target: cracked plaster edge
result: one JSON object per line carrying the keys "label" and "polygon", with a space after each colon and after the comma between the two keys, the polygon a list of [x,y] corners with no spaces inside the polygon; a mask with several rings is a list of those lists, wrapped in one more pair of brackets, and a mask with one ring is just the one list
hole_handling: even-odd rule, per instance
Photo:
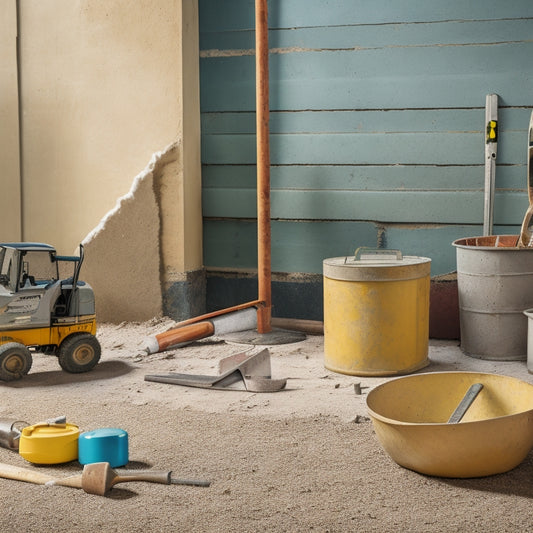
{"label": "cracked plaster edge", "polygon": [[83,246],[88,244],[104,231],[109,220],[119,213],[124,203],[130,200],[134,199],[136,193],[143,181],[149,178],[153,178],[153,174],[159,164],[165,164],[167,158],[174,150],[180,146],[180,141],[174,141],[165,147],[163,150],[153,153],[149,162],[145,168],[140,173],[136,175],[132,182],[130,189],[126,194],[118,198],[114,207],[103,216],[100,221],[85,237],[82,241]]}
{"label": "cracked plaster edge", "polygon": [[[159,230],[160,216],[157,196],[154,190],[154,182],[165,167],[175,159],[181,143],[178,139],[166,146],[163,150],[153,153],[146,167],[132,179],[129,191],[117,199],[114,207],[105,214],[91,232],[83,239],[82,244],[87,247],[84,280],[90,284],[95,291],[97,307],[97,319],[101,322],[119,323],[125,321],[142,321],[163,315],[163,290],[160,277],[160,235]],[[139,208],[149,217],[133,218],[138,227],[133,234],[134,238],[146,239],[146,231],[149,238],[148,242],[144,241],[146,253],[139,256],[131,246],[131,242],[125,243],[125,233],[120,227],[127,227],[131,216]],[[148,203],[138,204],[138,200],[146,193],[151,195]],[[118,263],[112,254],[107,253],[110,248],[119,257]],[[153,273],[147,281],[145,273],[149,271]]]}

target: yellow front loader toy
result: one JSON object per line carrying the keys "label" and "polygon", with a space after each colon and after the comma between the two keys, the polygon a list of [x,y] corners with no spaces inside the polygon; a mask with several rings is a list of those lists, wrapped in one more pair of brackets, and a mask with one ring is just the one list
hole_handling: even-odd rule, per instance
{"label": "yellow front loader toy", "polygon": [[101,348],[96,336],[96,324],[94,292],[90,285],[78,279],[84,255],[83,244],[79,248],[79,256],[58,256],[54,247],[41,243],[0,243],[0,380],[13,381],[28,373],[32,365],[32,352],[40,352],[57,356],[62,369],[71,373],[85,372],[93,369],[100,359]]}

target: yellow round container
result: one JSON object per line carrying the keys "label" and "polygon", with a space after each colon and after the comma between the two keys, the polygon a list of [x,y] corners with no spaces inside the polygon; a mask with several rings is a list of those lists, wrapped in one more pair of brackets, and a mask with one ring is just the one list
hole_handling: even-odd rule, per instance
{"label": "yellow round container", "polygon": [[344,374],[366,376],[383,376],[410,373],[425,367],[428,363],[429,323],[430,258],[403,255],[399,251],[380,250],[366,251],[359,249],[354,258],[340,257],[323,260],[324,288],[324,338],[325,368]]}
{"label": "yellow round container", "polygon": [[78,426],[67,423],[62,426],[58,425],[38,424],[23,428],[21,434],[19,442],[19,453],[23,458],[32,463],[39,464],[55,464],[69,462],[78,459],[78,440],[80,432]]}

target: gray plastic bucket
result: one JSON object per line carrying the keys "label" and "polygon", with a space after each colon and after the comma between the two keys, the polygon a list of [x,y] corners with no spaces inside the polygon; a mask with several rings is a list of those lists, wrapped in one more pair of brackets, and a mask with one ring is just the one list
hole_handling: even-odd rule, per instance
{"label": "gray plastic bucket", "polygon": [[506,235],[502,236],[470,237],[457,240],[453,243],[457,252],[457,273],[461,338],[461,349],[467,355],[482,359],[506,361],[527,359],[528,320],[523,311],[533,307],[533,248],[516,248],[517,236]]}

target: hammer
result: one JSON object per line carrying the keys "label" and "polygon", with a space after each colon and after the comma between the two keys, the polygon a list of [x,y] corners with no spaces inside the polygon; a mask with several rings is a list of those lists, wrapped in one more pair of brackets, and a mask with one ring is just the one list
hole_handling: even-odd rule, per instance
{"label": "hammer", "polygon": [[142,481],[165,484],[176,484],[200,486],[210,486],[210,481],[177,479],[171,477],[171,471],[146,470],[130,471],[120,474],[113,470],[107,462],[93,463],[85,465],[81,474],[60,478],[56,478],[33,470],[0,463],[0,477],[51,486],[56,485],[83,489],[86,493],[104,496],[116,484],[121,482]]}

